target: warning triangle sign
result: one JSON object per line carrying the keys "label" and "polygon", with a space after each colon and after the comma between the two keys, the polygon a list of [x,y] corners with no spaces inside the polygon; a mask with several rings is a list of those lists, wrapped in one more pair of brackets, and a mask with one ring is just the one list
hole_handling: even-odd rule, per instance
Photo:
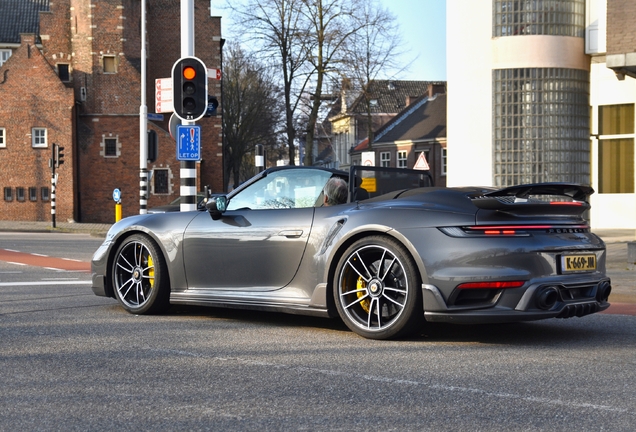
{"label": "warning triangle sign", "polygon": [[431,168],[430,167],[426,159],[425,154],[424,152],[421,152],[415,164],[414,169],[419,170],[428,170]]}

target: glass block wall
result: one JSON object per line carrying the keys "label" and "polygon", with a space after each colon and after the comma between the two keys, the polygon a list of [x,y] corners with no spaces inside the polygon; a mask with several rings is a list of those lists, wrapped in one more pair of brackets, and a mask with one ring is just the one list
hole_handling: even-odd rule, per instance
{"label": "glass block wall", "polygon": [[495,187],[526,183],[563,181],[590,184],[589,93],[589,72],[581,70],[558,68],[493,69],[493,174]]}
{"label": "glass block wall", "polygon": [[584,37],[585,11],[585,0],[493,0],[493,37],[527,35],[550,35],[580,37]]}
{"label": "glass block wall", "polygon": [[[561,68],[529,68],[493,69],[493,180],[496,187],[524,183],[562,181],[590,184],[589,93],[589,72],[584,70]],[[584,37],[585,27],[585,0],[493,0],[493,37],[537,35]]]}

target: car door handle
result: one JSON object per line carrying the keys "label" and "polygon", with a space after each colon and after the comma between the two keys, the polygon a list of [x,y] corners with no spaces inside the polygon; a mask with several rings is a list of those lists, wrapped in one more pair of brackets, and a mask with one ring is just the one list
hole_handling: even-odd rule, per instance
{"label": "car door handle", "polygon": [[303,234],[303,230],[284,230],[279,233],[279,236],[284,236],[288,238],[299,238]]}

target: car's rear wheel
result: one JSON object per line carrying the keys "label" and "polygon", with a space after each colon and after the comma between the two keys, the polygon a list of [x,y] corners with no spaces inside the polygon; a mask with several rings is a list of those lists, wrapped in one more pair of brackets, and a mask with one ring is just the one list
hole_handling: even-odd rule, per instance
{"label": "car's rear wheel", "polygon": [[158,313],[164,311],[169,305],[169,287],[168,276],[165,261],[159,248],[153,240],[144,235],[136,234],[126,239],[119,247],[112,265],[113,287],[116,297],[125,309],[132,313],[139,314]]}
{"label": "car's rear wheel", "polygon": [[348,248],[341,258],[337,267],[334,288],[334,298],[340,316],[349,328],[361,336],[373,339],[385,339],[406,335],[418,329],[423,321],[423,312],[420,289],[418,285],[419,277],[414,264],[406,249],[396,241],[390,238],[381,236],[372,236],[357,241]]}

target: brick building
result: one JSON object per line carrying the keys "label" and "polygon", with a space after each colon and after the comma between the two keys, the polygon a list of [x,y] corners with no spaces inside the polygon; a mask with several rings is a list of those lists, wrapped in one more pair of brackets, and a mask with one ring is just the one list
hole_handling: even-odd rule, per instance
{"label": "brick building", "polygon": [[[4,10],[11,12],[0,17],[0,162],[0,186],[5,194],[0,204],[0,220],[50,220],[51,174],[49,160],[54,142],[64,147],[64,164],[57,169],[56,210],[58,221],[114,222],[113,190],[118,187],[122,192],[123,217],[139,213],[139,120],[141,85],[141,0],[0,0]],[[180,0],[153,0],[147,1],[146,34],[148,112],[155,112],[155,79],[170,77],[172,66],[180,56]],[[147,164],[151,177],[147,207],[166,204],[180,195],[180,162],[176,160],[175,142],[169,134],[169,113],[161,122],[149,122],[148,128],[157,132],[159,152],[157,161]],[[221,116],[202,119],[202,161],[197,164],[198,190],[208,184],[212,190],[222,190]],[[195,0],[195,53],[209,68],[221,69],[221,42],[220,17],[210,17],[209,0]],[[208,91],[220,100],[220,82],[211,80]]]}

